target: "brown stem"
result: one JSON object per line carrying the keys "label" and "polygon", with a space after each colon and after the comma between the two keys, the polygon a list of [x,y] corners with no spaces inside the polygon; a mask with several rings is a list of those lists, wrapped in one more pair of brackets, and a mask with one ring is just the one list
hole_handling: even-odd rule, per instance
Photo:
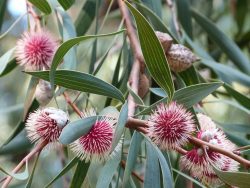
{"label": "brown stem", "polygon": [[186,155],[187,153],[188,152],[184,149],[180,147],[178,147],[174,149],[179,153],[183,155]]}
{"label": "brown stem", "polygon": [[[48,143],[48,141],[44,141],[42,142],[35,147],[25,158],[23,158],[21,162],[16,166],[12,172],[12,173],[16,173],[17,172],[23,167],[25,163],[31,159],[35,154],[40,152]],[[12,179],[11,175],[10,177],[9,175],[4,182],[2,186],[2,188],[7,188]]]}
{"label": "brown stem", "polygon": [[190,136],[189,141],[192,143],[197,146],[203,147],[201,146],[206,146],[211,150],[222,154],[231,158],[240,163],[247,168],[249,168],[250,166],[250,161],[249,161],[245,159],[240,156],[237,155],[230,151],[226,150],[214,145],[199,139],[195,137],[191,137]]}
{"label": "brown stem", "polygon": [[[41,31],[41,24],[40,23],[41,17],[38,15],[37,14],[33,9],[33,5],[29,2],[27,0],[27,10],[28,12],[32,17],[34,19],[35,25],[36,26],[38,31]],[[32,23],[31,24],[32,26]]]}
{"label": "brown stem", "polygon": [[[128,10],[125,5],[125,4],[122,0],[118,0],[120,11],[124,20],[127,31],[127,33],[133,53],[135,58],[134,61],[130,75],[129,79],[129,83],[131,88],[136,94],[138,93],[139,83],[139,78],[140,72],[144,72],[145,68],[143,57],[138,39],[137,38],[135,31],[132,24]],[[129,111],[128,113],[129,117],[133,116],[135,112],[136,105],[131,95],[129,95],[128,98],[128,107]]]}
{"label": "brown stem", "polygon": [[[200,147],[206,146],[207,147],[211,150],[222,154],[229,157],[242,164],[244,167],[249,168],[250,166],[250,161],[247,160],[240,156],[239,156],[231,151],[226,150],[221,148],[217,146],[204,141],[197,138],[193,136],[189,138],[189,141],[193,144]],[[142,120],[138,121],[138,120],[130,117],[128,121],[130,125],[134,124],[134,127],[138,126],[135,124],[141,125],[142,127],[143,121],[146,127],[147,123],[145,120]],[[182,151],[184,155],[184,151],[183,151],[179,150],[178,152],[180,151],[180,154]]]}
{"label": "brown stem", "polygon": [[[132,171],[131,174],[139,180],[139,181],[143,183],[144,181],[144,179],[136,173]],[[126,163],[123,159],[121,162],[122,169],[123,167],[125,170]]]}
{"label": "brown stem", "polygon": [[83,114],[75,104],[74,104],[66,93],[65,91],[63,94],[66,101],[78,115],[82,118],[83,116]]}

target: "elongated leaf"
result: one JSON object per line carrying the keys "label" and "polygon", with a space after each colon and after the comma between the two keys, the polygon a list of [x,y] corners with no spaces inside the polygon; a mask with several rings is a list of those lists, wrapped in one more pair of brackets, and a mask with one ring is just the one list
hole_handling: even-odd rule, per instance
{"label": "elongated leaf", "polygon": [[167,95],[165,91],[163,89],[159,88],[150,88],[150,91],[156,95],[162,97],[167,97]]}
{"label": "elongated leaf", "polygon": [[[205,83],[194,85],[189,86],[176,91],[174,95],[173,100],[177,101],[178,103],[182,104],[187,108],[191,108],[192,106],[200,101],[208,95],[212,93],[214,91],[219,87],[223,85],[223,83],[221,82],[215,82],[213,83]],[[136,114],[136,116],[148,114],[152,112],[152,111],[158,104],[167,102],[167,97],[166,97],[162,99],[153,104],[147,108],[141,111],[140,113]],[[160,89],[161,91],[162,96],[164,92],[159,87],[157,92],[159,93]]]}
{"label": "elongated leaf", "polygon": [[79,43],[85,40],[93,38],[102,37],[110,36],[118,34],[123,32],[125,30],[122,30],[117,32],[106,34],[97,35],[93,35],[78,37],[74,38],[67,41],[61,44],[57,50],[53,58],[51,67],[50,72],[50,81],[52,86],[54,86],[54,81],[56,69],[61,62],[66,53],[74,46]]}
{"label": "elongated leaf", "polygon": [[15,50],[15,48],[13,48],[11,49],[4,54],[4,55],[0,57],[0,75],[2,75],[10,61],[13,53]]}
{"label": "elongated leaf", "polygon": [[176,1],[175,1],[177,6],[178,18],[183,28],[190,38],[192,38],[192,25],[191,18],[190,5],[189,0],[178,0]]}
{"label": "elongated leaf", "polygon": [[140,96],[135,93],[129,85],[129,81],[127,84],[127,87],[130,94],[133,98],[135,103],[140,105],[144,105],[144,103],[142,99],[141,100]]}
{"label": "elongated leaf", "polygon": [[27,149],[31,148],[32,145],[28,139],[26,134],[25,130],[23,130],[12,139],[8,144],[4,145],[0,148],[0,155],[4,155],[11,154],[15,153],[15,154],[19,153],[23,153],[23,152],[27,151]]}
{"label": "elongated leaf", "polygon": [[0,77],[4,76],[9,73],[15,68],[17,67],[17,64],[15,59],[11,59],[13,60],[10,60],[0,74]]}
{"label": "elongated leaf", "polygon": [[145,17],[147,17],[154,28],[155,30],[167,33],[173,38],[175,42],[179,43],[177,38],[179,38],[175,35],[176,34],[170,31],[170,30],[163,22],[154,12],[144,5],[140,3],[135,3],[138,8]]}
{"label": "elongated leaf", "polygon": [[172,168],[172,170],[182,176],[191,181],[197,185],[202,188],[208,188],[202,184],[201,183],[190,176],[189,176],[186,174],[176,169]]}
{"label": "elongated leaf", "polygon": [[3,23],[5,11],[7,2],[7,0],[1,0],[0,3],[0,32],[3,24]]}
{"label": "elongated leaf", "polygon": [[122,187],[125,188],[130,186],[131,184],[129,180],[131,175],[131,173],[136,163],[137,154],[138,154],[140,148],[141,142],[143,138],[140,133],[139,133],[135,131],[132,137],[128,153],[125,169],[123,180],[123,183]]}
{"label": "elongated leaf", "polygon": [[60,171],[58,175],[53,178],[45,187],[45,188],[49,188],[53,183],[65,174],[76,165],[79,160],[76,156],[75,158],[74,158]]}
{"label": "elongated leaf", "polygon": [[235,64],[237,66],[244,72],[249,74],[250,72],[250,64],[247,58],[241,51],[239,47],[221,31],[220,30],[218,27],[207,18],[202,15],[196,11],[192,9],[192,15],[194,18],[203,29],[207,32],[209,37],[220,47],[222,51],[224,51],[227,55]]}
{"label": "elongated leaf", "polygon": [[95,11],[96,4],[96,0],[87,0],[85,4],[83,6],[75,23],[77,34],[79,36],[84,35],[87,31],[91,25],[93,20],[94,20],[96,14]]}
{"label": "elongated leaf", "polygon": [[84,162],[86,161],[79,161],[76,169],[72,180],[70,186],[70,188],[81,188],[83,182],[87,174],[90,164],[89,162],[87,163]]}
{"label": "elongated leaf", "polygon": [[50,14],[52,11],[52,10],[49,4],[46,0],[27,0],[30,2],[41,11],[46,14]]}
{"label": "elongated leaf", "polygon": [[59,136],[59,141],[63,144],[69,144],[71,143],[80,137],[88,133],[98,118],[98,116],[92,116],[90,117],[84,118],[70,123],[65,126],[61,133],[60,138]]}
{"label": "elongated leaf", "polygon": [[167,61],[164,51],[154,31],[150,25],[140,12],[137,11],[131,4],[126,1],[127,2],[125,2],[132,13],[136,21],[138,33],[142,51],[145,61],[145,63],[151,75],[154,79],[168,94],[170,100],[172,99],[174,92],[174,87],[170,70]]}
{"label": "elongated leaf", "polygon": [[109,187],[109,185],[111,182],[113,177],[116,172],[121,160],[121,152],[118,153],[120,154],[117,154],[114,156],[108,161],[106,163],[103,168],[102,168],[99,176],[98,179],[96,187],[97,188]]}
{"label": "elongated leaf", "polygon": [[146,142],[147,157],[146,164],[145,177],[144,184],[144,188],[161,187],[160,182],[160,168],[158,159],[158,155],[154,152],[154,148],[153,147],[150,143]]}
{"label": "elongated leaf", "polygon": [[[97,94],[106,96],[114,98],[124,102],[124,98],[122,94],[118,89],[104,81],[89,74],[79,72],[75,71],[65,70],[57,70],[55,73],[55,84],[70,89]],[[25,73],[30,74],[36,77],[49,81],[49,71],[41,71],[39,72],[27,72]]]}
{"label": "elongated leaf", "polygon": [[244,95],[233,89],[230,85],[226,84],[223,85],[223,86],[227,91],[230,95],[231,95],[243,106],[250,110],[250,99]]}
{"label": "elongated leaf", "polygon": [[11,176],[16,179],[21,180],[25,180],[29,177],[28,166],[28,162],[26,162],[26,166],[24,171],[20,173],[16,173],[8,172],[4,169],[1,167],[0,166],[0,171],[1,171],[7,175]]}
{"label": "elongated leaf", "polygon": [[162,16],[162,11],[161,13],[162,9],[162,4],[161,0],[157,0],[153,1],[149,0],[142,0],[143,3],[150,9],[157,14],[157,15],[160,19]]}
{"label": "elongated leaf", "polygon": [[25,187],[26,188],[31,188],[31,186],[33,179],[34,174],[37,164],[39,157],[39,155],[37,155],[35,161],[34,165],[32,169],[32,171]]}
{"label": "elongated leaf", "polygon": [[58,1],[60,4],[64,9],[65,10],[69,9],[73,4],[74,4],[75,0],[58,0]]}
{"label": "elongated leaf", "polygon": [[123,131],[125,127],[128,117],[128,105],[127,100],[123,105],[121,109],[117,124],[114,136],[114,139],[112,145],[112,151],[113,151],[119,142],[123,133]]}

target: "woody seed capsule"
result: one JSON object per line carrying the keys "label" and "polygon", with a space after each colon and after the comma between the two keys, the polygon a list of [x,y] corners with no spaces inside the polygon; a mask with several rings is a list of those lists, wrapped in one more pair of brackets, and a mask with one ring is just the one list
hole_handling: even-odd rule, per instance
{"label": "woody seed capsule", "polygon": [[197,61],[200,59],[195,55],[194,55],[192,51],[186,47],[180,44],[173,44],[170,49],[166,54],[169,65],[171,70],[175,72],[181,72],[187,69],[191,66],[193,62]]}
{"label": "woody seed capsule", "polygon": [[170,48],[172,44],[173,40],[171,36],[166,33],[161,33],[163,32],[156,31],[155,33],[161,43],[163,48],[166,54],[167,52]]}

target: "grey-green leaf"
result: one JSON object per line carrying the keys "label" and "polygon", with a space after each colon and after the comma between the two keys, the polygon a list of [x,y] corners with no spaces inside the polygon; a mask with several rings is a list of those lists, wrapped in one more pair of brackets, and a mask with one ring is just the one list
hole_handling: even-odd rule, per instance
{"label": "grey-green leaf", "polygon": [[244,72],[249,74],[250,72],[250,64],[248,59],[247,58],[236,44],[229,38],[213,23],[207,18],[202,15],[195,10],[191,9],[193,17],[202,28],[207,32],[209,37],[220,47],[222,51],[224,51],[227,55],[235,64],[237,66]]}
{"label": "grey-green leaf", "polygon": [[91,116],[89,117],[74,121],[66,125],[62,131],[60,136],[59,139],[59,140],[61,143],[66,145],[71,143],[80,137],[88,133],[98,118],[98,116]]}
{"label": "grey-green leaf", "polygon": [[[76,72],[78,71],[62,70],[58,70],[56,71],[55,72],[55,84],[66,88],[84,92],[87,92],[102,95],[117,99],[122,102],[124,102],[124,98],[122,93],[115,87],[108,83],[98,78],[86,73]],[[27,73],[39,78],[49,81],[49,71],[42,71],[38,72],[27,72]]]}
{"label": "grey-green leaf", "polygon": [[50,72],[50,81],[52,86],[54,86],[54,81],[56,69],[61,62],[66,53],[74,46],[79,43],[88,39],[100,37],[103,37],[115,35],[123,32],[125,30],[121,30],[121,31],[110,33],[109,34],[93,35],[83,36],[70,39],[60,45],[55,54],[53,58],[51,67]]}
{"label": "grey-green leaf", "polygon": [[148,22],[140,12],[134,8],[131,4],[126,1],[125,2],[132,13],[136,21],[138,33],[142,51],[145,61],[145,63],[151,75],[154,79],[168,94],[170,100],[172,99],[174,92],[174,87],[170,70],[164,51],[153,29]]}
{"label": "grey-green leaf", "polygon": [[46,14],[50,14],[52,11],[52,10],[49,4],[46,0],[27,0],[30,2],[41,11]]}

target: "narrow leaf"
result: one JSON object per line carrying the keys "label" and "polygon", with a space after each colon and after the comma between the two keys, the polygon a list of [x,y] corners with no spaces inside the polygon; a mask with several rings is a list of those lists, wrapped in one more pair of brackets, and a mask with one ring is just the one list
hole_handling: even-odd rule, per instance
{"label": "narrow leaf", "polygon": [[15,48],[13,48],[11,49],[5,53],[5,54],[0,57],[0,75],[2,75],[10,61],[11,61],[11,56],[12,58],[13,53],[15,50]]}
{"label": "narrow leaf", "polygon": [[34,174],[37,164],[39,157],[40,152],[36,157],[33,168],[32,167],[32,171],[25,187],[26,188],[31,188],[32,181],[34,176]]}
{"label": "narrow leaf", "polygon": [[[75,90],[79,91],[92,93],[106,96],[120,100],[122,102],[124,102],[124,98],[121,92],[116,88],[110,84],[98,78],[86,73],[76,72],[78,71],[62,70],[59,70],[55,71],[55,84],[66,88]],[[25,73],[30,74],[36,77],[49,81],[49,71],[41,71],[39,72],[27,72]]]}
{"label": "narrow leaf", "polygon": [[70,188],[79,188],[81,187],[84,180],[87,174],[90,164],[89,162],[87,163],[84,162],[86,161],[79,161],[76,169],[72,180],[71,183]]}
{"label": "narrow leaf", "polygon": [[61,143],[66,145],[71,143],[80,137],[88,133],[98,118],[98,116],[92,116],[90,117],[89,117],[74,121],[66,125],[62,131],[60,136],[59,139],[59,140]]}
{"label": "narrow leaf", "polygon": [[93,35],[78,37],[74,38],[67,41],[61,44],[57,50],[53,58],[51,68],[49,74],[50,72],[49,78],[50,76],[50,81],[52,86],[54,86],[54,82],[56,69],[61,62],[66,53],[74,46],[79,43],[88,39],[92,39],[94,38],[110,36],[118,34],[123,32],[125,30],[122,30],[117,32],[106,34],[97,35]]}
{"label": "narrow leaf", "polygon": [[60,4],[64,9],[65,10],[69,9],[73,4],[74,4],[75,0],[58,0],[58,1]]}
{"label": "narrow leaf", "polygon": [[127,86],[128,90],[130,94],[133,98],[135,103],[140,105],[144,105],[144,103],[140,96],[133,91],[129,84],[129,83],[128,81]]}
{"label": "narrow leaf", "polygon": [[221,50],[225,52],[228,56],[235,64],[237,66],[244,72],[249,74],[250,72],[250,64],[247,58],[242,52],[238,46],[229,38],[213,23],[207,18],[202,15],[195,10],[192,9],[192,15],[194,18],[203,29],[207,32],[209,37],[219,46]]}
{"label": "narrow leaf", "polygon": [[46,0],[27,0],[30,2],[41,11],[46,14],[50,14],[52,11],[52,10],[49,4]]}
{"label": "narrow leaf", "polygon": [[168,94],[170,100],[172,99],[174,92],[174,87],[170,70],[167,61],[164,51],[154,31],[148,22],[139,11],[134,8],[131,4],[126,1],[125,2],[132,13],[136,21],[138,33],[142,51],[145,61],[145,63],[151,75],[154,79]]}

